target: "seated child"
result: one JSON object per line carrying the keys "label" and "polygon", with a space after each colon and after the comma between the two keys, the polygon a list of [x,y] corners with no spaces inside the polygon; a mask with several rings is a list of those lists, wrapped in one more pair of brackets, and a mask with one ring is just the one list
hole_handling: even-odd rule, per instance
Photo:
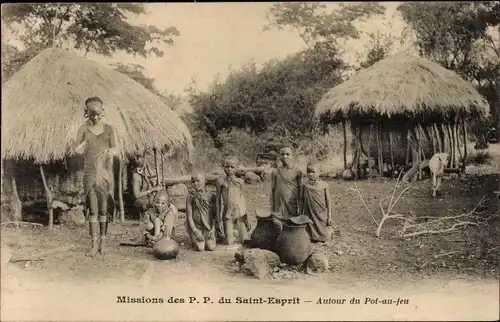
{"label": "seated child", "polygon": [[215,225],[215,194],[207,191],[205,185],[205,176],[201,174],[193,174],[191,183],[186,201],[186,229],[191,239],[194,248],[198,251],[212,251],[216,248]]}
{"label": "seated child", "polygon": [[164,238],[170,239],[173,235],[176,222],[178,218],[178,210],[173,204],[169,202],[169,196],[165,190],[162,190],[156,193],[153,203],[153,207],[145,212],[143,227],[143,235],[148,246],[152,246],[157,241]]}
{"label": "seated child", "polygon": [[234,242],[233,228],[235,223],[236,224],[241,244],[243,244],[247,234],[248,220],[246,213],[246,203],[244,195],[244,180],[236,177],[236,171],[239,161],[237,157],[233,156],[225,157],[224,164],[224,169],[226,176],[218,179],[216,185],[216,206],[219,222],[223,223],[225,242],[228,245],[232,245]]}
{"label": "seated child", "polygon": [[332,223],[331,214],[331,203],[329,187],[327,183],[319,179],[319,163],[308,162],[307,171],[308,181],[301,184],[301,208],[302,214],[307,216],[311,219],[313,223],[308,225],[307,230],[312,242],[328,242],[330,239],[330,227]]}

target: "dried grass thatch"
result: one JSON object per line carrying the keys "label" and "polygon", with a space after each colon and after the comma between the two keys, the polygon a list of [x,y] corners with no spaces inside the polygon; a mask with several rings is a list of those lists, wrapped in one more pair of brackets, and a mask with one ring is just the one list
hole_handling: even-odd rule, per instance
{"label": "dried grass thatch", "polygon": [[128,77],[105,66],[76,55],[68,51],[56,48],[52,48],[44,51],[29,62],[4,85],[2,99],[2,158],[19,159],[34,159],[38,164],[64,158],[77,133],[78,128],[85,122],[83,107],[85,99],[92,96],[98,96],[104,100],[106,122],[114,126],[122,155],[130,154],[147,149],[160,148],[167,146],[184,146],[190,154],[192,150],[192,139],[188,128],[178,115],[165,105],[162,100],[138,83]]}
{"label": "dried grass thatch", "polygon": [[485,98],[478,93],[472,84],[464,80],[456,73],[428,60],[403,53],[398,53],[379,62],[353,76],[343,83],[335,87],[322,97],[316,108],[316,115],[325,121],[335,123],[341,118],[361,117],[365,116],[391,118],[417,118],[422,123],[438,121],[459,113],[463,116],[486,116],[489,111],[489,106]]}

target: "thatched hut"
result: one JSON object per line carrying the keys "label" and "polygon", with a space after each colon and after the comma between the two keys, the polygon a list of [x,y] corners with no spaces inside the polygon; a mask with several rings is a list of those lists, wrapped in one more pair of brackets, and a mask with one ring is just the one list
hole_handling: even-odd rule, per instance
{"label": "thatched hut", "polygon": [[[85,122],[83,104],[86,98],[97,95],[104,100],[106,122],[114,126],[122,161],[128,155],[151,149],[176,148],[183,147],[190,156],[192,149],[192,140],[188,127],[161,99],[130,78],[108,67],[58,48],[51,48],[42,52],[30,61],[3,86],[2,105],[1,148],[2,160],[14,160],[18,162],[45,165],[37,170],[45,177],[43,170],[64,159],[66,167],[79,166],[78,160],[68,159],[68,151],[77,133],[79,126]],[[31,177],[25,173],[14,178]],[[44,187],[49,186],[43,178]]]}
{"label": "thatched hut", "polygon": [[[449,152],[451,156],[450,167],[458,166],[460,159],[464,160],[466,156],[466,120],[473,117],[485,117],[489,111],[489,104],[476,90],[472,84],[464,80],[456,73],[428,60],[403,53],[398,53],[374,64],[370,67],[361,71],[325,94],[317,105],[315,113],[324,123],[331,124],[342,123],[345,129],[346,122],[350,122],[353,133],[355,150],[352,166],[358,167],[361,154],[378,155],[379,172],[382,172],[382,163],[398,163],[398,151],[407,151],[399,154],[399,159],[404,158],[407,167],[410,161],[414,166],[439,151]],[[465,162],[461,162],[462,168]]]}

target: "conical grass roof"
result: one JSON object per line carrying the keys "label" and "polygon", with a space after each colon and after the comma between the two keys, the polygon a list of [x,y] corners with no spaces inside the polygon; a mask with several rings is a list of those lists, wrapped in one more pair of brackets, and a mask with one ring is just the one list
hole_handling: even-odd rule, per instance
{"label": "conical grass roof", "polygon": [[104,102],[106,122],[114,127],[122,156],[153,148],[161,149],[167,146],[183,146],[191,153],[193,147],[191,134],[185,123],[163,101],[140,84],[113,69],[59,48],[51,48],[45,50],[31,60],[5,84],[2,90],[2,136],[1,141],[2,158],[17,159],[33,159],[38,163],[44,163],[65,157],[76,136],[79,127],[85,122],[84,113],[84,102],[88,97],[99,96]]}
{"label": "conical grass roof", "polygon": [[343,118],[370,116],[375,116],[403,118],[419,118],[423,121],[449,117],[457,113],[467,116],[486,116],[489,111],[489,106],[485,98],[481,96],[471,83],[463,79],[456,73],[428,60],[403,53],[398,53],[374,64],[370,67],[361,71],[325,94],[317,105],[315,115],[326,121],[333,122]]}

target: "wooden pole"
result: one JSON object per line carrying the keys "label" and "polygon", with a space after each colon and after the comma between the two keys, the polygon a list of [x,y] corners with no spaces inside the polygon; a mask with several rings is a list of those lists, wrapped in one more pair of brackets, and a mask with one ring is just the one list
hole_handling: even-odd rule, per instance
{"label": "wooden pole", "polygon": [[389,131],[389,147],[390,151],[391,165],[392,169],[391,170],[391,175],[393,178],[395,165],[394,159],[393,144],[393,140],[392,131]]}
{"label": "wooden pole", "polygon": [[456,123],[454,124],[454,128],[456,140],[456,144],[458,155],[457,162],[462,162],[463,154],[462,155],[461,140],[462,142],[460,135],[459,136],[459,131],[460,119],[457,119]]}
{"label": "wooden pole", "polygon": [[417,128],[416,126],[415,132],[416,144],[417,151],[417,155],[418,175],[418,180],[422,180],[422,172],[420,166],[420,162],[421,164],[422,157],[421,152],[422,154],[421,145],[421,140],[420,123]]}
{"label": "wooden pole", "polygon": [[156,186],[159,186],[160,184],[160,171],[159,167],[158,156],[157,149],[154,149],[154,159],[155,163],[156,177]]}
{"label": "wooden pole", "polygon": [[407,136],[406,134],[407,142],[406,157],[405,164],[405,169],[408,169],[409,165],[410,153],[410,131],[408,127],[407,132]]}
{"label": "wooden pole", "polygon": [[442,153],[443,151],[443,147],[441,139],[438,128],[436,124],[437,123],[434,123],[432,129],[433,127],[433,136],[437,137],[436,138],[437,144],[437,152]]}
{"label": "wooden pole", "polygon": [[431,126],[430,131],[433,151],[433,154],[436,154],[437,153],[436,142],[435,136],[434,134],[434,130],[433,126]]}
{"label": "wooden pole", "polygon": [[377,140],[378,160],[379,176],[382,177],[383,177],[383,164],[382,137],[383,132],[382,126],[382,122],[380,122],[378,126]]}
{"label": "wooden pole", "polygon": [[464,150],[462,166],[462,174],[465,174],[467,158],[468,157],[467,144],[467,132],[465,118],[466,117],[462,118],[462,126],[464,146]]}
{"label": "wooden pole", "polygon": [[448,139],[449,152],[450,156],[449,165],[450,168],[453,168],[453,145],[450,128],[449,129],[449,124],[446,124],[445,127]]}
{"label": "wooden pole", "polygon": [[47,206],[49,218],[48,228],[53,230],[53,218],[52,199],[52,194],[49,187],[48,186],[44,172],[43,168],[44,167],[40,165],[40,172],[42,179],[43,184],[45,191]]}
{"label": "wooden pole", "polygon": [[347,139],[346,126],[345,119],[342,119],[343,137],[343,153],[344,165],[344,169],[347,169]]}
{"label": "wooden pole", "polygon": [[165,174],[164,161],[164,157],[165,157],[163,153],[162,152],[161,150],[160,152],[160,156],[161,160],[160,158],[161,164],[161,182],[163,183],[165,179]]}
{"label": "wooden pole", "polygon": [[13,217],[16,223],[15,225],[17,229],[19,226],[19,222],[22,221],[22,203],[19,197],[16,180],[14,174],[12,174],[11,177],[12,197],[13,209],[14,207]]}
{"label": "wooden pole", "polygon": [[123,196],[123,180],[124,166],[123,161],[120,157],[119,162],[119,168],[118,193],[119,202],[120,210],[120,221],[122,224],[125,223],[125,212]]}

